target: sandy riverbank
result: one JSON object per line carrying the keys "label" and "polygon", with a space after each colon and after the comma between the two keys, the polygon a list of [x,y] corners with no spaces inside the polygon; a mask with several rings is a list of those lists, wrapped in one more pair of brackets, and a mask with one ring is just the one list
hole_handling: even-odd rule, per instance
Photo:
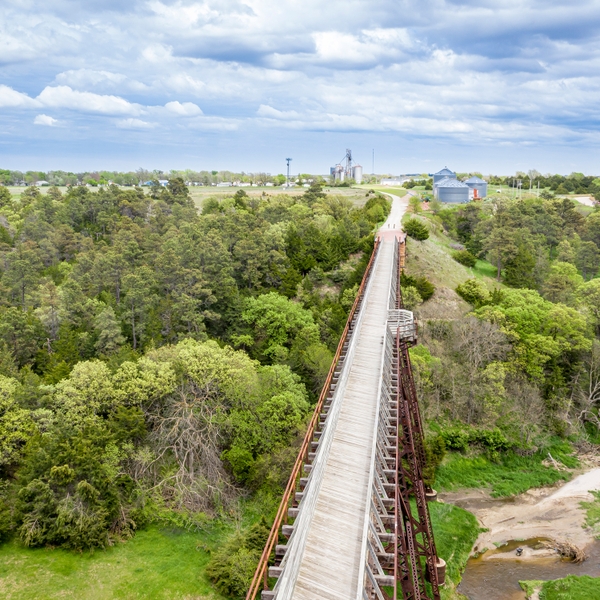
{"label": "sandy riverbank", "polygon": [[[474,547],[474,553],[510,541],[537,538],[550,538],[563,542],[567,542],[583,549],[593,541],[593,531],[584,527],[585,511],[580,507],[580,502],[592,500],[591,490],[600,490],[600,468],[595,468],[576,477],[562,486],[534,489],[511,499],[492,499],[487,491],[470,490],[440,494],[440,500],[460,506],[475,514],[482,526],[488,530],[480,535]],[[537,553],[529,552],[522,558],[533,557]]]}

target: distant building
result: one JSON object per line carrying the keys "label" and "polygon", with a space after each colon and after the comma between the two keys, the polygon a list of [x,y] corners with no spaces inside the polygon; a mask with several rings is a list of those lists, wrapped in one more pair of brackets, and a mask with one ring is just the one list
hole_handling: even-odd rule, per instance
{"label": "distant building", "polygon": [[447,177],[434,184],[434,196],[440,201],[446,203],[465,203],[469,201],[470,193],[471,191],[468,185],[454,178]]}
{"label": "distant building", "polygon": [[232,187],[232,182],[221,182],[216,184],[216,187]]}
{"label": "distant building", "polygon": [[380,180],[380,185],[387,186],[398,186],[398,187],[402,186],[405,182],[409,180],[411,178],[384,178]]}

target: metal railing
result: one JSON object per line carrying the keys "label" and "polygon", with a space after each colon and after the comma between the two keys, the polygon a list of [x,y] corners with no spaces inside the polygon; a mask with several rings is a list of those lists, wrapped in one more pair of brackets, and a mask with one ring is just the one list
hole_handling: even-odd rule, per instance
{"label": "metal railing", "polygon": [[[394,263],[391,281],[388,318],[384,340],[384,353],[378,411],[374,465],[371,480],[370,510],[365,544],[362,600],[391,600],[400,597],[406,600],[429,600],[425,581],[430,581],[432,600],[439,600],[438,561],[431,526],[423,477],[425,462],[421,419],[408,352],[408,346],[416,341],[416,327],[412,312],[404,310],[400,285],[400,274],[404,267],[405,245],[397,240],[394,247]],[[411,508],[410,497],[414,498],[416,512]]]}
{"label": "metal railing", "polygon": [[350,337],[354,331],[354,325],[360,309],[364,295],[366,286],[372,271],[373,264],[380,247],[380,240],[376,239],[373,252],[368,263],[356,296],[326,379],[308,427],[281,501],[272,527],[245,600],[255,600],[261,590],[268,590],[268,572],[269,562],[276,547],[282,525],[287,524],[290,505],[294,501],[300,482],[302,472],[306,464],[312,460],[310,455],[314,455],[313,445],[319,445],[314,440],[321,416],[324,411],[326,399],[330,396],[334,382],[334,374],[339,373],[347,352]]}

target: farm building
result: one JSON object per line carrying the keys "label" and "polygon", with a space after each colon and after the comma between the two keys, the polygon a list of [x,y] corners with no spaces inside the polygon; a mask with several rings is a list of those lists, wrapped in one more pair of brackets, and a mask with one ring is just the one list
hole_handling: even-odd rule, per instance
{"label": "farm building", "polygon": [[446,167],[438,172],[433,174],[433,185],[435,186],[437,182],[441,181],[447,178],[456,179],[456,173],[453,172]]}
{"label": "farm building", "polygon": [[439,201],[447,203],[464,203],[469,201],[470,192],[471,190],[467,184],[457,180],[456,178],[446,178],[434,184],[434,195]]}
{"label": "farm building", "polygon": [[470,188],[471,192],[470,197],[473,198],[485,198],[487,195],[487,182],[476,176],[474,176],[464,181],[464,183]]}

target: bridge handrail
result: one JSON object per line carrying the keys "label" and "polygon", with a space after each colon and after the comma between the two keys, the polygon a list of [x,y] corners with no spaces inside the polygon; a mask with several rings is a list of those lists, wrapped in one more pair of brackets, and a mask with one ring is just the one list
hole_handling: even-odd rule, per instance
{"label": "bridge handrail", "polygon": [[268,562],[278,539],[281,526],[286,516],[288,505],[294,493],[303,465],[306,461],[311,442],[322,410],[325,399],[330,388],[334,372],[337,366],[353,320],[364,293],[365,287],[371,273],[372,267],[381,242],[378,237],[375,241],[374,248],[362,279],[326,379],[305,435],[277,512],[265,546],[246,597],[246,600],[254,600],[261,589],[267,589]]}

